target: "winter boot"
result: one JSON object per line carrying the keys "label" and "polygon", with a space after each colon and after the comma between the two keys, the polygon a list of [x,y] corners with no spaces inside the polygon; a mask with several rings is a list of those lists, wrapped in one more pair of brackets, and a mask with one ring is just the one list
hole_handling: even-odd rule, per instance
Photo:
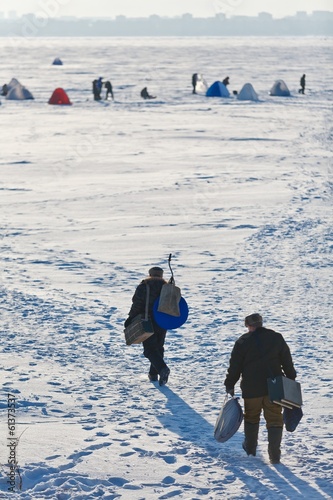
{"label": "winter boot", "polygon": [[159,385],[161,386],[165,385],[168,381],[168,379],[170,372],[170,370],[167,366],[161,370],[159,378]]}
{"label": "winter boot", "polygon": [[281,450],[280,448],[282,436],[283,428],[281,427],[272,427],[268,428],[268,452],[271,465],[272,464],[276,464],[280,463]]}
{"label": "winter boot", "polygon": [[247,455],[251,455],[255,456],[256,455],[256,451],[258,439],[259,423],[254,424],[245,421],[244,424],[244,428],[245,438],[243,442],[242,446]]}

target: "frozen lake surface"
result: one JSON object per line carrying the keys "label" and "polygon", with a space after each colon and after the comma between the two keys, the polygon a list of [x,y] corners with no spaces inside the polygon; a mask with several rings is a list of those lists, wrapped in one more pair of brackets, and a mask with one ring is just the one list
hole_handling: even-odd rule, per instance
{"label": "frozen lake surface", "polygon": [[[1,372],[2,384],[0,433],[1,495],[8,496],[8,444],[7,395],[16,395],[16,436],[21,436],[16,450],[22,485],[14,497],[21,499],[199,499],[332,499],[332,469],[332,124],[333,82],[332,38],[240,38],[2,39],[1,85],[15,76],[36,98],[32,101],[0,101],[1,142],[0,171]],[[258,457],[249,460],[242,449],[242,429],[225,445],[215,442],[212,429],[224,398],[224,379],[233,343],[244,332],[243,317],[255,311],[263,314],[266,325],[282,333],[289,344],[303,392],[304,417],[295,433],[284,433],[281,465],[269,466],[266,429],[262,420]],[[153,264],[167,268],[168,253],[172,253],[175,279],[190,307],[189,321],[180,329],[168,332],[165,355],[172,372],[167,386],[160,388],[147,381],[148,366],[139,346],[125,347],[122,329],[134,290]],[[259,96],[259,103],[192,95],[191,74],[201,72],[209,85],[229,75],[231,92],[250,82]],[[116,101],[93,101],[91,80],[100,76],[112,82]],[[74,106],[51,106],[47,103],[55,87],[64,87]],[[284,79],[292,97],[271,97],[268,92],[276,79]],[[139,97],[144,86],[158,98],[148,102]],[[301,74],[308,75],[305,96],[298,93]],[[64,66],[51,66],[55,57],[61,57]]]}

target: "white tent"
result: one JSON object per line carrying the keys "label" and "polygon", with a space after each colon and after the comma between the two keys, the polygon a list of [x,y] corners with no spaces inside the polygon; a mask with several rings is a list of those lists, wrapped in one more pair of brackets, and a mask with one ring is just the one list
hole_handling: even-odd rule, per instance
{"label": "white tent", "polygon": [[8,92],[17,85],[20,85],[20,83],[16,78],[12,78],[10,82],[7,84],[7,88]]}
{"label": "white tent", "polygon": [[7,86],[7,92],[6,99],[11,100],[21,100],[34,99],[34,98],[30,91],[19,82],[16,78],[12,78],[8,85]]}
{"label": "white tent", "polygon": [[201,74],[197,74],[196,88],[196,92],[199,93],[206,93],[208,87],[207,83]]}
{"label": "white tent", "polygon": [[246,83],[242,88],[239,94],[237,95],[237,99],[240,100],[258,101],[258,96],[253,87],[251,83]]}
{"label": "white tent", "polygon": [[286,84],[283,80],[277,80],[274,84],[270,91],[270,95],[275,96],[290,96],[290,92]]}
{"label": "white tent", "polygon": [[6,96],[7,101],[8,100],[21,100],[34,99],[34,98],[30,91],[19,83],[18,84],[11,88]]}

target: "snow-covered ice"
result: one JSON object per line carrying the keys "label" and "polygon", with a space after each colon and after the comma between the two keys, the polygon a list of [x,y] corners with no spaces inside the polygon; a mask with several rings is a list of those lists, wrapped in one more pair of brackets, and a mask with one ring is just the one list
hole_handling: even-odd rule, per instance
{"label": "snow-covered ice", "polygon": [[[0,71],[3,84],[15,77],[33,93],[35,101],[2,101],[0,108],[1,140],[0,173],[1,358],[0,498],[35,499],[224,499],[327,499],[333,497],[332,474],[332,114],[333,92],[332,38],[216,38],[2,39]],[[284,433],[281,465],[268,465],[266,429],[262,420],[258,458],[248,458],[242,449],[242,427],[230,441],[220,445],[213,438],[214,424],[224,398],[223,382],[233,344],[244,331],[243,316],[256,311],[263,314],[266,325],[282,333],[289,343],[303,391],[304,417],[295,433]],[[153,264],[164,267],[168,278],[167,257],[172,252],[175,278],[191,310],[187,324],[167,335],[166,358],[172,372],[167,386],[161,388],[149,382],[141,346],[125,347],[123,327],[135,288]],[[259,96],[259,103],[192,95],[191,74],[200,71],[209,84],[230,75],[230,90],[240,90],[246,81],[252,83]],[[16,397],[16,453],[23,487],[8,493],[8,393]],[[112,81],[116,102],[93,102],[91,81],[99,76]],[[64,87],[74,106],[49,106],[47,102],[56,87]],[[276,79],[284,79],[292,97],[270,97],[268,92]],[[140,98],[140,90],[145,87],[158,98],[148,103]],[[307,73],[306,94],[298,95],[299,77]],[[64,66],[52,66],[55,57],[61,57]]]}

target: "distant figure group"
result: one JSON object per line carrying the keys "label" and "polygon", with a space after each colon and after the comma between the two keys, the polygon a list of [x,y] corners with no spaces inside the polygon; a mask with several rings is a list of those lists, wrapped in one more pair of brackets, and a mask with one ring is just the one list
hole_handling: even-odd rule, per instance
{"label": "distant figure group", "polygon": [[[103,99],[101,95],[103,87],[106,89],[105,100],[111,99],[114,100],[114,96],[112,84],[109,80],[103,82],[103,78],[101,77],[92,81],[92,90],[95,102]],[[194,73],[192,76],[192,93],[195,94],[203,92],[202,88],[206,89],[206,95],[210,96],[221,95],[219,94],[207,94],[210,90],[209,88],[207,92],[207,84],[200,73]],[[271,90],[270,95],[291,95],[283,80],[277,80],[274,85],[275,91]],[[216,82],[211,87],[218,83],[221,89],[224,89],[223,97],[229,97],[229,92],[227,88],[230,82],[230,77],[226,76],[222,82]],[[140,92],[140,97],[146,100],[156,99],[156,96],[150,95],[146,86]],[[11,83],[7,85],[6,83],[2,85],[0,93],[1,96],[9,96],[9,92],[11,89]],[[301,94],[305,94],[306,76],[304,73],[300,79],[300,89],[297,91]],[[238,91],[233,91],[233,95],[238,95]],[[32,97],[24,97],[27,98],[34,98]]]}
{"label": "distant figure group", "polygon": [[307,75],[303,74],[300,80],[300,84],[301,88],[299,89],[299,93],[304,94],[305,92],[305,82],[306,84],[305,80],[306,76]]}
{"label": "distant figure group", "polygon": [[102,99],[101,95],[103,84],[107,92],[106,93],[105,100],[108,100],[109,94],[114,101],[114,97],[112,85],[110,81],[107,81],[103,83],[103,81],[102,77],[98,77],[100,78],[96,79],[92,82],[94,99],[95,101],[99,101]]}
{"label": "distant figure group", "polygon": [[147,87],[145,87],[142,89],[140,94],[143,99],[155,99],[156,97],[157,96],[153,96],[148,93],[148,91]]}
{"label": "distant figure group", "polygon": [[[192,73],[192,94],[202,93],[207,91],[207,84],[202,75],[202,74],[198,73],[194,73],[193,75]],[[218,82],[221,84],[222,83],[226,88],[229,84],[229,76],[226,76],[222,82]]]}
{"label": "distant figure group", "polygon": [[[192,94],[202,93],[201,82],[204,82],[204,88],[206,87],[205,93],[207,97],[213,97],[217,96],[224,97],[229,97],[230,94],[228,88],[230,81],[230,77],[226,76],[222,81],[215,81],[208,89],[206,83],[201,74],[195,72],[192,76]],[[275,81],[275,82],[269,93],[271,96],[291,96],[290,92],[284,81],[280,79]],[[254,88],[249,94],[249,84],[245,84],[243,87],[247,86],[246,92],[241,92],[242,98],[236,89],[231,93],[236,96],[240,100],[258,100],[258,96],[255,95]],[[304,73],[300,79],[300,89],[297,91],[301,94],[305,94],[306,76]],[[246,95],[252,97],[245,97]]]}

